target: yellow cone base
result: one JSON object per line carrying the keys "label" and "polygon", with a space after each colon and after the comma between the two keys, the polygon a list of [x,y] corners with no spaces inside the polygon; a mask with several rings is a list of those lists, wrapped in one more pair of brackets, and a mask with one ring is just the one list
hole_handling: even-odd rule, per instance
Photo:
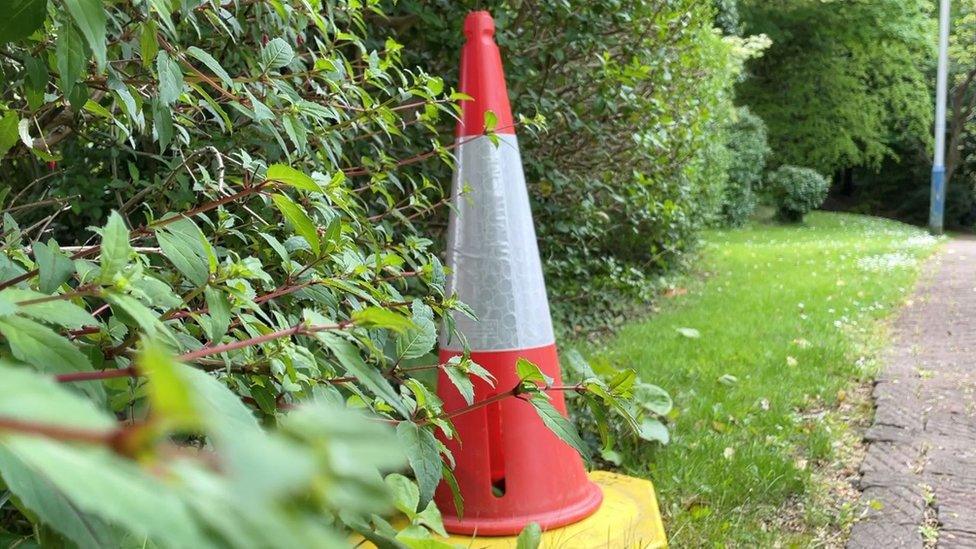
{"label": "yellow cone base", "polygon": [[[603,471],[589,473],[590,479],[602,489],[604,498],[600,508],[592,515],[574,524],[544,532],[540,548],[618,549],[645,548],[654,549],[667,547],[667,541],[653,486],[651,481]],[[487,549],[515,549],[517,536],[493,537],[463,536],[451,536],[440,540],[466,548]],[[365,547],[373,547],[367,542]]]}

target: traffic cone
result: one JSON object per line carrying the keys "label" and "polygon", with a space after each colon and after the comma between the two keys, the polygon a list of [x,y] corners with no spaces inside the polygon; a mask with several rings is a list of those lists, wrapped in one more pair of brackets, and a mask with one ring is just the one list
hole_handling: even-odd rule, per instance
{"label": "traffic cone", "polygon": [[[464,26],[467,41],[461,53],[460,90],[474,99],[462,102],[462,113],[457,128],[456,166],[453,187],[455,208],[449,220],[447,262],[449,267],[448,288],[475,311],[477,321],[458,314],[453,320],[471,350],[471,359],[491,372],[497,381],[494,388],[478,379],[475,383],[476,402],[519,384],[515,363],[520,356],[533,362],[558,385],[561,376],[539,254],[499,50],[493,39],[494,23],[488,11],[469,13]],[[455,417],[458,438],[445,441],[456,459],[455,475],[464,501],[465,516],[457,516],[449,489],[441,485],[437,497],[447,531],[491,536],[515,534],[532,521],[547,529],[575,522],[593,513],[603,500],[600,488],[588,480],[580,455],[546,428],[531,405],[513,397]],[[438,391],[447,411],[462,408],[467,404],[442,371]],[[444,362],[464,351],[462,342],[445,330],[440,343],[440,360]],[[484,134],[487,111],[495,113],[497,144]],[[565,415],[563,393],[551,392],[552,404]]]}
{"label": "traffic cone", "polygon": [[[456,313],[452,319],[464,342],[445,328],[440,339],[440,361],[446,362],[470,348],[472,359],[495,375],[495,386],[474,378],[475,403],[518,385],[517,358],[529,359],[559,385],[561,374],[526,185],[498,47],[494,41],[494,23],[488,11],[470,12],[463,25],[467,40],[462,51],[459,91],[473,98],[463,102],[456,137],[456,162],[453,186],[453,206],[448,227],[448,292],[453,292],[476,313],[477,321]],[[453,454],[456,464],[454,472],[464,504],[463,516],[457,511],[450,488],[442,482],[435,495],[447,531],[456,534],[498,537],[478,539],[478,547],[515,547],[517,534],[529,523],[536,522],[544,529],[543,542],[568,547],[665,547],[666,541],[651,481],[604,472],[586,473],[580,456],[546,427],[530,404],[517,398],[507,398],[453,417],[458,436],[443,441]],[[438,392],[447,412],[462,409],[468,404],[442,370],[439,375]],[[487,111],[494,113],[497,144],[485,134]],[[551,391],[551,400],[557,411],[567,413],[562,392]],[[470,544],[470,538],[452,537],[448,541]]]}

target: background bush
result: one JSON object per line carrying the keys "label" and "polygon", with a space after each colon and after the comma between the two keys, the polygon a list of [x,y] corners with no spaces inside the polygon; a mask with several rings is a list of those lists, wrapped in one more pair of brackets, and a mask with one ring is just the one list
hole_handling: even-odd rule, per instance
{"label": "background bush", "polygon": [[821,206],[826,198],[829,187],[829,183],[827,179],[813,169],[787,165],[779,168],[770,174],[767,185],[779,218],[784,221],[791,222],[800,222],[805,214]]}
{"label": "background bush", "polygon": [[758,192],[762,179],[767,157],[770,152],[767,142],[765,123],[746,107],[741,107],[736,110],[736,116],[728,128],[727,145],[729,150],[728,177],[723,193],[720,220],[724,225],[732,227],[741,226],[753,212],[758,201]]}
{"label": "background bush", "polygon": [[[568,2],[500,2],[492,6],[515,113],[544,119],[547,130],[536,134],[518,130],[546,274],[555,313],[568,328],[586,331],[604,323],[625,305],[649,297],[658,285],[660,275],[680,265],[682,254],[695,245],[697,232],[713,218],[721,200],[725,176],[724,125],[731,107],[731,87],[740,68],[743,48],[714,31],[714,8],[707,3],[685,0],[624,0],[608,3],[573,0]],[[439,0],[431,2],[400,1],[392,25],[422,65],[454,82],[463,35],[457,30],[466,13],[480,3]]]}

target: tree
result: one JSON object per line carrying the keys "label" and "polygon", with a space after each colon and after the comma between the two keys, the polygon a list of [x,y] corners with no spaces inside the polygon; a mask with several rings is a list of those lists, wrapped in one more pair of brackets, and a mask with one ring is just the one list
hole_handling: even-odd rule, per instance
{"label": "tree", "polygon": [[949,134],[946,145],[945,167],[946,171],[945,180],[947,187],[952,177],[961,166],[965,149],[963,140],[976,129],[972,125],[974,109],[976,109],[976,8],[970,3],[964,2],[952,12],[949,54],[950,60],[950,87],[948,101],[948,113],[947,130]]}
{"label": "tree", "polygon": [[925,136],[931,126],[931,99],[925,69],[932,54],[935,33],[928,3],[921,0],[834,1],[808,0],[746,0],[739,6],[746,32],[767,34],[774,43],[764,56],[749,63],[750,77],[739,86],[739,98],[767,122],[774,163],[806,165],[828,174],[853,166],[879,167],[882,160],[893,155],[891,143],[901,132]]}

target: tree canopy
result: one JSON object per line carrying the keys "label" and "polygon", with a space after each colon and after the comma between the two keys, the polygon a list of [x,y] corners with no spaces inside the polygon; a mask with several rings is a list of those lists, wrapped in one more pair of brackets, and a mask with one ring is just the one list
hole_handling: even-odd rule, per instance
{"label": "tree canopy", "polygon": [[892,155],[891,143],[902,133],[926,135],[931,123],[930,87],[924,70],[934,57],[935,30],[929,3],[921,0],[835,1],[809,0],[744,0],[739,7],[746,33],[764,33],[772,39],[773,47],[749,64],[750,77],[739,85],[740,99],[767,122],[773,154],[771,163],[808,165],[828,174],[843,168],[857,166],[878,167],[883,159]]}

